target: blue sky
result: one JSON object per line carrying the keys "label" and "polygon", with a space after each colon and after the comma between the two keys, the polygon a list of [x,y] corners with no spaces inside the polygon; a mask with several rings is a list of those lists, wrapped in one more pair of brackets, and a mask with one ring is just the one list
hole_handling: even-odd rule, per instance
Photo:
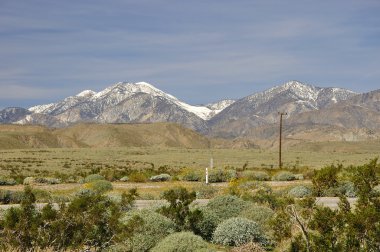
{"label": "blue sky", "polygon": [[294,79],[320,86],[336,86],[363,92],[380,88],[380,0],[343,1],[325,0],[274,1],[268,0],[257,1],[251,0],[194,0],[190,1],[138,0],[67,0],[63,1],[47,0],[0,0],[0,107],[15,106],[28,106],[55,101],[87,89],[99,91],[116,82],[123,81],[145,81],[191,104],[205,103],[225,98],[239,98]]}

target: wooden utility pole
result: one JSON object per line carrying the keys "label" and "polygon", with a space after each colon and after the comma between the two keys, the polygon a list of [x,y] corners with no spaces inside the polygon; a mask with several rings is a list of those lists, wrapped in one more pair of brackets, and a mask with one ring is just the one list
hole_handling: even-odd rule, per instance
{"label": "wooden utility pole", "polygon": [[283,112],[278,112],[278,113],[280,116],[280,126],[279,143],[279,167],[281,170],[282,166],[282,121],[283,115],[287,115],[287,113]]}

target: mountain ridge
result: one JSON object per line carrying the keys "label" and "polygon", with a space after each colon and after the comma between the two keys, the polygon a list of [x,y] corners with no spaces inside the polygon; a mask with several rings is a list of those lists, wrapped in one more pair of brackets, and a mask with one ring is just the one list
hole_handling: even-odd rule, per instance
{"label": "mountain ridge", "polygon": [[79,123],[146,123],[165,122],[176,123],[210,137],[233,139],[258,135],[252,133],[255,128],[270,127],[278,122],[278,111],[287,112],[286,120],[289,126],[295,129],[305,130],[322,125],[337,127],[342,132],[351,129],[367,128],[376,130],[379,123],[377,119],[380,114],[380,108],[377,92],[360,94],[343,88],[331,87],[323,88],[293,80],[260,92],[254,93],[237,100],[224,100],[204,105],[190,105],[163,91],[146,82],[118,82],[98,92],[90,90],[86,90],[57,102],[53,103],[34,106],[28,109],[18,108],[8,108],[0,111],[0,123],[29,124],[38,124],[56,128],[65,127]]}

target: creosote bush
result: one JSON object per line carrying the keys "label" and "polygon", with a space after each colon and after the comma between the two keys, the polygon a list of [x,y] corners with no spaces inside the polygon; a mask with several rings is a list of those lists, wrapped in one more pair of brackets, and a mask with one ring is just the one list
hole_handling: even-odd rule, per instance
{"label": "creosote bush", "polygon": [[264,171],[257,171],[247,170],[242,173],[242,177],[250,180],[265,181],[269,181],[270,179],[270,177],[268,173]]}
{"label": "creosote bush", "polygon": [[209,199],[213,198],[218,191],[219,190],[215,189],[216,188],[210,185],[202,184],[203,185],[196,186],[191,189],[196,192],[196,198],[199,199]]}
{"label": "creosote bush", "polygon": [[0,204],[19,204],[21,201],[23,196],[23,192],[17,191],[4,190],[0,190]]}
{"label": "creosote bush", "polygon": [[219,244],[227,246],[240,246],[249,242],[257,242],[261,244],[267,244],[266,239],[263,234],[258,224],[251,220],[244,218],[239,217],[235,217],[224,221],[220,224],[218,226],[215,231],[213,235],[213,242]]}
{"label": "creosote bush", "polygon": [[150,177],[150,181],[154,182],[158,182],[167,181],[171,180],[171,176],[168,174],[161,174],[157,175]]}
{"label": "creosote bush", "polygon": [[307,197],[312,195],[312,190],[309,188],[305,186],[301,185],[294,187],[290,190],[289,189],[288,195],[291,197],[300,198]]}
{"label": "creosote bush", "polygon": [[147,181],[148,180],[147,176],[143,173],[139,172],[134,172],[129,175],[129,180],[130,182],[143,183]]}
{"label": "creosote bush", "polygon": [[180,175],[181,180],[186,181],[201,181],[203,178],[203,174],[198,170],[190,169],[189,168],[182,170],[182,171]]}
{"label": "creosote bush", "polygon": [[236,171],[234,170],[226,170],[218,169],[214,169],[210,171],[209,172],[209,181],[210,183],[227,182],[231,180],[232,179],[237,177]]}
{"label": "creosote bush", "polygon": [[286,171],[282,171],[276,174],[272,177],[272,180],[277,181],[291,181],[296,179],[295,175],[293,173]]}
{"label": "creosote bush", "polygon": [[93,190],[98,193],[104,193],[113,189],[111,182],[104,180],[94,180],[96,181],[89,182],[85,184],[84,185],[85,188]]}
{"label": "creosote bush", "polygon": [[219,223],[221,222],[219,218],[214,212],[209,209],[204,207],[200,209],[202,214],[202,219],[196,222],[194,226],[194,233],[201,236],[204,240],[209,241],[211,241],[213,232],[214,232]]}
{"label": "creosote bush", "polygon": [[165,238],[154,247],[151,251],[154,252],[190,252],[207,251],[207,244],[201,237],[194,234],[190,232],[180,232],[178,233],[174,233],[170,235]]}
{"label": "creosote bush", "polygon": [[104,176],[97,174],[90,174],[92,175],[88,175],[84,180],[84,183],[87,183],[99,180],[105,180]]}

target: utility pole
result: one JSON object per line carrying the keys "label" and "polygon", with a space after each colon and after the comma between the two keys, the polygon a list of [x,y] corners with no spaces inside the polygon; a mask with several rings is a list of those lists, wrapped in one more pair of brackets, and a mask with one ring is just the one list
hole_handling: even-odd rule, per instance
{"label": "utility pole", "polygon": [[278,112],[278,113],[280,116],[280,126],[279,143],[279,167],[281,170],[282,166],[282,119],[284,115],[287,115],[287,113],[283,112]]}

